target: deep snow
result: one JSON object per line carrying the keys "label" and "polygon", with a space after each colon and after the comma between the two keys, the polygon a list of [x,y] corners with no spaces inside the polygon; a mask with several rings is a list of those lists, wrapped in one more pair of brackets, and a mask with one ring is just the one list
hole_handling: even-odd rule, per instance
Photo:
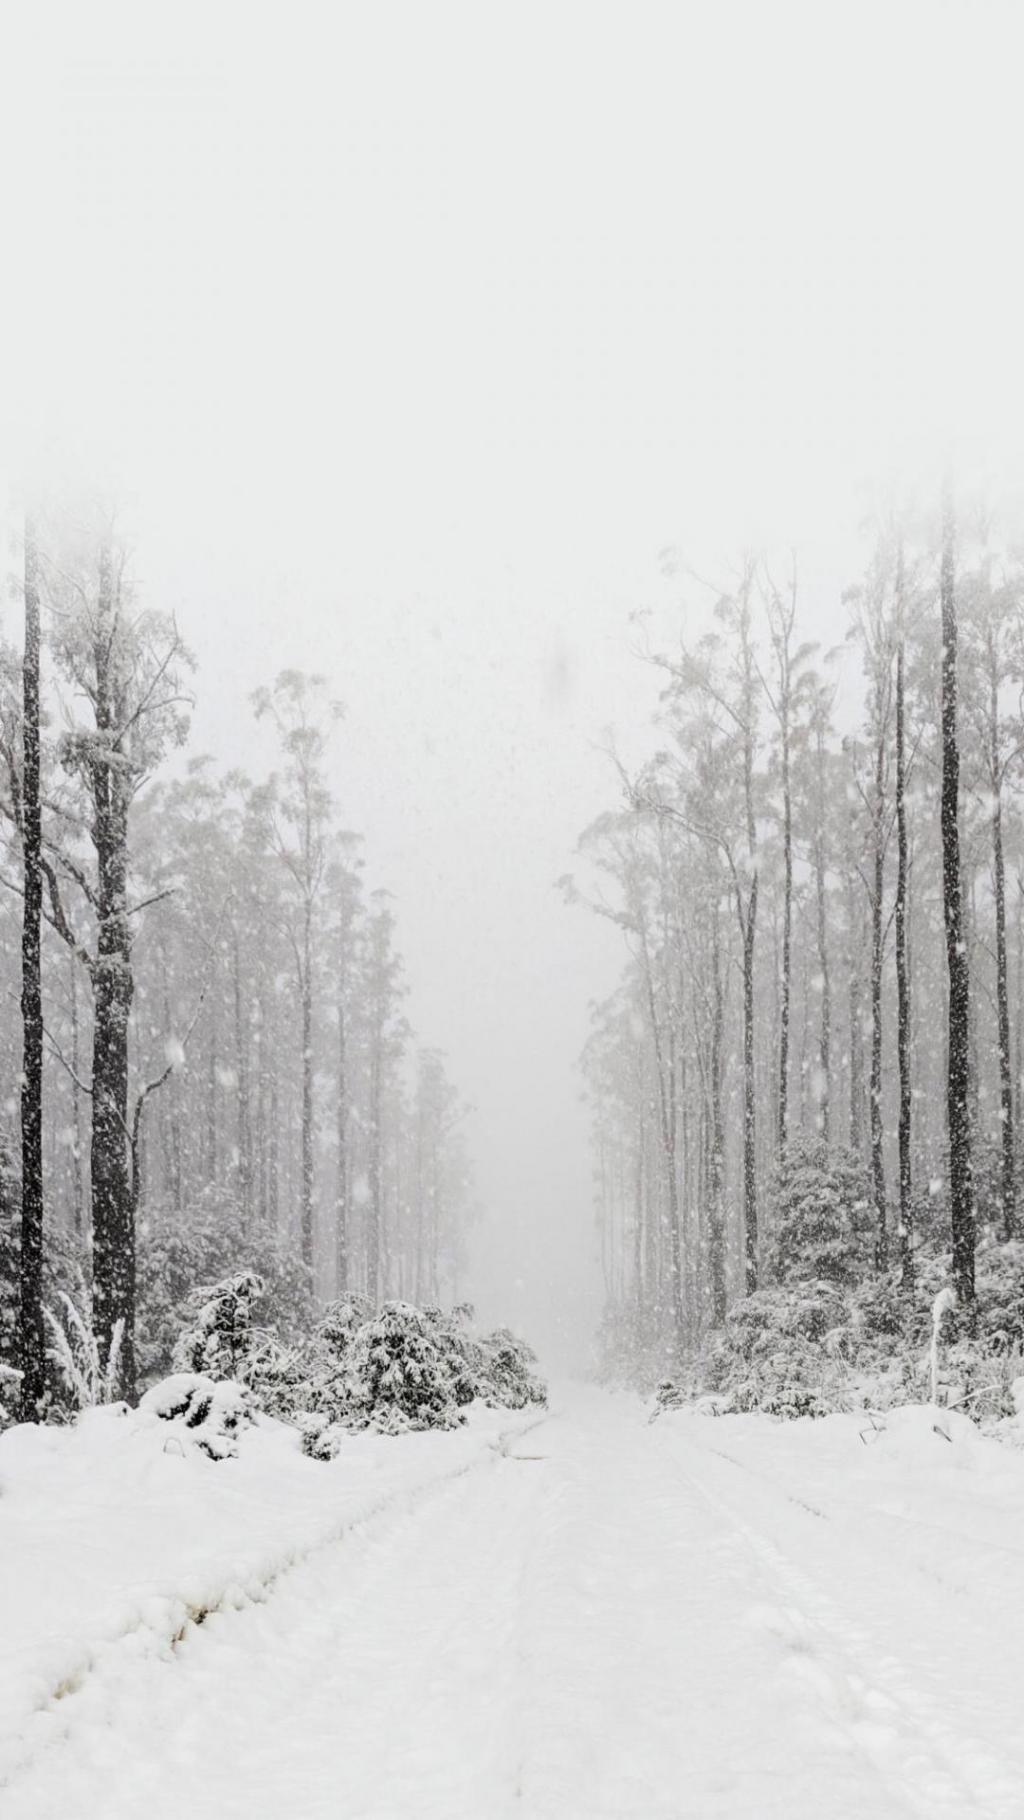
{"label": "deep snow", "polygon": [[289,1433],[269,1423],[242,1438],[240,1458],[218,1463],[170,1451],[155,1419],[98,1412],[73,1433],[14,1430],[0,1440],[0,1756],[4,1820],[226,1817],[358,1820],[701,1820],[859,1820],[912,1815],[1019,1818],[1024,1812],[1024,1742],[1018,1721],[1024,1657],[1024,1457],[982,1438],[964,1418],[924,1409],[792,1423],[669,1412],[653,1423],[636,1399],[571,1386],[556,1393],[549,1416],[475,1413],[465,1432],[401,1437],[356,1436],[330,1466],[301,1459]]}

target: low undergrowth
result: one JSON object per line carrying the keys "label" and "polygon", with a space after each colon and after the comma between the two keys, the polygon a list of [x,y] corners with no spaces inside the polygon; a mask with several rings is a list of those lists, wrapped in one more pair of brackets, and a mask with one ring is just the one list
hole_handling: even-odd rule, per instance
{"label": "low undergrowth", "polygon": [[505,1329],[481,1335],[472,1328],[472,1309],[464,1304],[450,1312],[393,1301],[376,1310],[355,1294],[327,1306],[309,1336],[291,1340],[258,1319],[264,1287],[257,1272],[241,1271],[215,1284],[195,1289],[188,1300],[186,1323],[173,1348],[173,1375],[148,1393],[143,1406],[179,1425],[214,1459],[232,1454],[238,1429],[257,1412],[271,1415],[299,1428],[304,1453],[323,1461],[336,1455],[347,1432],[370,1429],[389,1434],[460,1426],[468,1406],[478,1399],[490,1407],[517,1409],[547,1401],[531,1349]]}
{"label": "low undergrowth", "polygon": [[694,1333],[684,1359],[673,1357],[665,1321],[632,1319],[622,1307],[610,1311],[605,1323],[605,1376],[657,1395],[659,1408],[696,1404],[710,1413],[762,1412],[779,1418],[820,1417],[843,1410],[886,1409],[905,1403],[934,1401],[961,1409],[985,1429],[1024,1447],[1024,1242],[998,1240],[983,1228],[976,1259],[976,1304],[969,1322],[959,1313],[950,1290],[950,1262],[938,1231],[922,1230],[910,1285],[875,1265],[870,1200],[863,1174],[849,1155],[802,1145],[793,1147],[778,1171],[769,1195],[769,1234],[761,1252],[764,1287],[733,1302],[721,1326]]}

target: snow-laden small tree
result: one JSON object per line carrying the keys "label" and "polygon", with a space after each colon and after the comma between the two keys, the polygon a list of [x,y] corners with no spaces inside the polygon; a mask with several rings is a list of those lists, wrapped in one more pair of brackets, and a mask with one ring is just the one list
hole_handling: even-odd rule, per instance
{"label": "snow-laden small tree", "polygon": [[853,1284],[866,1272],[872,1257],[873,1223],[870,1186],[861,1165],[852,1153],[811,1141],[792,1144],[781,1159],[771,1186],[769,1228],[765,1251],[766,1277],[771,1284],[820,1279],[832,1283]]}
{"label": "snow-laden small tree", "polygon": [[256,1271],[265,1290],[260,1306],[261,1320],[290,1345],[309,1329],[311,1317],[311,1276],[293,1246],[266,1225],[247,1223],[240,1206],[230,1197],[208,1193],[199,1203],[171,1212],[165,1210],[147,1214],[140,1225],[138,1247],[138,1362],[141,1381],[149,1384],[170,1373],[175,1342],[193,1318],[191,1296],[197,1285],[218,1284],[243,1268]]}
{"label": "snow-laden small tree", "polygon": [[263,1280],[254,1270],[242,1270],[216,1284],[197,1287],[188,1298],[189,1322],[174,1347],[173,1364],[176,1372],[204,1373],[216,1379],[232,1379],[239,1376],[260,1335],[253,1322],[253,1310],[264,1294]]}
{"label": "snow-laden small tree", "polygon": [[437,1329],[426,1313],[404,1302],[390,1302],[371,1320],[359,1328],[349,1350],[348,1373],[353,1423],[393,1433],[408,1429],[456,1427],[464,1418],[458,1402],[455,1374]]}
{"label": "snow-laden small tree", "polygon": [[537,1357],[525,1342],[506,1328],[499,1328],[482,1341],[484,1360],[479,1395],[493,1405],[519,1410],[530,1404],[545,1404],[547,1400],[546,1387],[534,1369]]}

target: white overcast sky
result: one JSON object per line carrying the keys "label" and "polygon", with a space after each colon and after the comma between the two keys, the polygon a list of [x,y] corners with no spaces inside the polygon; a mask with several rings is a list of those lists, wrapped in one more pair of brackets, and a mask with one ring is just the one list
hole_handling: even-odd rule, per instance
{"label": "white overcast sky", "polygon": [[476,1275],[490,1305],[545,1332],[571,1294],[589,1320],[593,1279],[575,1264],[589,1233],[589,1164],[574,1068],[591,998],[611,988],[619,959],[612,933],[561,907],[552,882],[571,866],[576,832],[609,798],[603,729],[641,744],[653,684],[631,653],[630,609],[667,603],[657,553],[669,544],[709,567],[754,539],[798,544],[810,620],[829,632],[868,490],[908,476],[930,482],[946,454],[998,495],[1021,478],[1022,13],[1000,0],[817,4],[386,3],[5,4],[0,10],[0,194],[3,204],[1,463],[12,478],[85,473],[118,494],[150,599],[175,607],[201,662],[194,748],[261,765],[245,698],[284,663],[327,671],[349,714],[336,739],[332,781],[346,822],[366,832],[370,876],[396,891],[418,1030],[443,1047],[476,1113],[476,1148],[489,1215]]}

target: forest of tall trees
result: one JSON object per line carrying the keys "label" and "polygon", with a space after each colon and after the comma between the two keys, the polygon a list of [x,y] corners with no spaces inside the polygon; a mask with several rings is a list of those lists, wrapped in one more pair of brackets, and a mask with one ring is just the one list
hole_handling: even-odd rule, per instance
{"label": "forest of tall trees", "polygon": [[945,1253],[965,1332],[972,1325],[976,1249],[1012,1242],[1019,1230],[1024,1011],[1024,558],[981,511],[954,508],[949,495],[935,521],[892,515],[875,524],[864,574],[843,594],[849,634],[838,648],[823,649],[800,595],[797,563],[746,557],[713,600],[694,599],[677,646],[646,652],[662,680],[652,756],[633,773],[616,760],[620,800],[586,830],[571,894],[622,926],[628,958],[615,993],[595,1006],[582,1066],[592,1105],[607,1344],[613,1358],[641,1360],[641,1375],[672,1366],[721,1326],[728,1308],[766,1282],[776,1179],[787,1159],[810,1156],[863,1182],[875,1272],[912,1292],[921,1247]]}
{"label": "forest of tall trees", "polygon": [[404,1012],[406,991],[390,893],[365,885],[359,837],[341,824],[328,782],[332,730],[341,713],[323,677],[287,670],[255,695],[251,710],[271,726],[277,755],[270,775],[257,780],[186,752],[194,665],[173,621],[142,602],[112,520],[95,510],[25,519],[2,652],[0,969],[11,1014],[0,1029],[0,1099],[6,1109],[0,1160],[0,1243],[12,1277],[3,1284],[0,1364],[20,1372],[22,1415],[34,1415],[46,1382],[45,1298],[54,1260],[87,1305],[101,1355],[116,1354],[120,1387],[130,1397],[138,1379],[139,1250],[158,1234],[164,1257],[213,1227],[250,1254],[257,1240],[296,1257],[310,1287],[323,1299],[348,1291],[434,1303],[457,1298],[474,1198],[464,1136],[465,1107],[436,1049],[418,1044]]}

